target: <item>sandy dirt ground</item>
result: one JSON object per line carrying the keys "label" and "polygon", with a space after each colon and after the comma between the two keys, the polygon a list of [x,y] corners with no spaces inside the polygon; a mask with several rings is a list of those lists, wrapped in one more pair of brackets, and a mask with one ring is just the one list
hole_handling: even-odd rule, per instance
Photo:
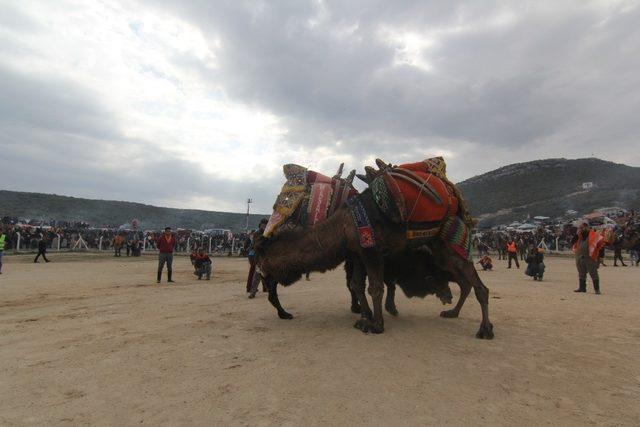
{"label": "sandy dirt ground", "polygon": [[385,334],[368,336],[351,327],[357,318],[350,311],[342,270],[312,275],[310,282],[302,281],[280,292],[282,303],[296,318],[281,321],[262,293],[250,301],[244,291],[247,259],[216,258],[213,281],[196,281],[187,257],[175,258],[175,284],[155,285],[155,259],[150,256],[137,259],[113,258],[105,254],[70,255],[52,254],[52,264],[33,264],[27,256],[6,256],[0,283],[0,425],[360,425],[640,425],[640,267],[601,268],[603,295],[573,293],[577,280],[572,259],[548,257],[545,281],[539,284],[524,276],[523,269],[507,270],[503,262],[497,262],[497,271],[479,273],[491,291],[490,310],[497,338],[489,342],[474,338],[480,319],[480,308],[472,294],[458,319],[439,318],[443,305],[433,297],[408,300],[400,291],[397,296],[400,317],[386,316]]}

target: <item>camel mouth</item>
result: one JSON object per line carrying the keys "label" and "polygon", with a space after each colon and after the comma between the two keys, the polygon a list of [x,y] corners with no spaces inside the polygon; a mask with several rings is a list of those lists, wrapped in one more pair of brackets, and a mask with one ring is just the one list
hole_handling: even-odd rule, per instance
{"label": "camel mouth", "polygon": [[445,287],[437,292],[436,291],[436,296],[439,298],[443,305],[451,304],[453,300],[453,296],[447,282],[446,288]]}

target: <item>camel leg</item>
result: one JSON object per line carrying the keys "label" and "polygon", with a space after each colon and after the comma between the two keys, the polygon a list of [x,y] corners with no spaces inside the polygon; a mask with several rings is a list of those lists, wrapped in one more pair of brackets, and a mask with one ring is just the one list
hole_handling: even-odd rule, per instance
{"label": "camel leg", "polygon": [[278,315],[281,319],[293,319],[293,316],[289,313],[285,311],[281,305],[277,292],[277,288],[278,282],[274,281],[275,280],[269,278],[265,278],[266,285],[268,290],[268,299],[271,304],[277,309]]}
{"label": "camel leg", "polygon": [[353,277],[354,267],[354,263],[351,257],[347,257],[345,261],[344,267],[346,275],[346,285],[351,297],[351,312],[353,313],[360,314],[362,310],[358,301],[358,298],[356,294],[351,288],[350,284]]}
{"label": "camel leg", "polygon": [[356,294],[350,287],[349,283],[347,283],[347,287],[350,293],[351,299],[351,312],[353,313],[360,314],[362,311],[358,298]]}
{"label": "camel leg", "polygon": [[389,313],[394,316],[398,316],[398,311],[395,302],[395,298],[396,284],[392,282],[386,282],[387,292],[385,302],[385,310]]}
{"label": "camel leg", "polygon": [[370,322],[373,316],[365,293],[366,281],[366,276],[363,265],[359,260],[355,260],[353,266],[353,273],[350,284],[350,288],[356,295],[361,308],[361,318],[355,323],[354,327],[360,329],[363,324]]}
{"label": "camel leg", "polygon": [[482,282],[472,262],[467,261],[460,258],[453,258],[454,267],[456,271],[460,276],[461,281],[470,284],[474,288],[474,292],[481,307],[482,315],[482,319],[480,327],[476,334],[476,338],[483,339],[490,339],[494,338],[493,327],[489,319],[488,305],[489,291],[487,287]]}
{"label": "camel leg", "polygon": [[383,260],[381,255],[377,253],[367,253],[362,260],[364,264],[369,281],[368,291],[372,298],[373,306],[373,319],[362,318],[356,323],[355,327],[366,333],[370,332],[375,333],[382,333],[384,330],[384,321],[382,311],[382,302],[384,294],[383,269]]}
{"label": "camel leg", "polygon": [[463,278],[456,277],[458,281],[457,282],[460,288],[460,294],[459,299],[455,307],[449,310],[442,311],[440,314],[441,317],[448,318],[458,318],[460,311],[466,300],[472,288],[471,284]]}

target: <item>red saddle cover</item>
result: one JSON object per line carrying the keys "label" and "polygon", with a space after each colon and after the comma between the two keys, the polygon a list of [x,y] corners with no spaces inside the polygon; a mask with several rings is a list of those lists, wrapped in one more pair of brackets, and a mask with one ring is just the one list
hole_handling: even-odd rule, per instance
{"label": "red saddle cover", "polygon": [[458,199],[451,193],[446,185],[441,179],[427,171],[427,165],[423,162],[417,163],[400,165],[399,167],[410,171],[422,180],[426,182],[429,187],[436,192],[440,199],[441,204],[423,190],[421,191],[419,187],[408,181],[395,177],[393,178],[404,198],[405,208],[408,222],[430,222],[441,221],[447,216],[451,216],[456,214],[458,210]]}

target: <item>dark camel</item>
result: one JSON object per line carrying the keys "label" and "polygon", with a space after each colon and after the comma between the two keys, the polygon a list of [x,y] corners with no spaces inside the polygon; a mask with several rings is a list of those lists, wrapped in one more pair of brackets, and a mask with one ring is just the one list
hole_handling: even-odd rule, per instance
{"label": "dark camel", "polygon": [[[472,262],[462,259],[438,238],[430,239],[418,248],[412,248],[406,237],[404,226],[390,221],[381,215],[369,190],[357,196],[365,207],[375,231],[377,244],[374,248],[361,248],[355,224],[349,206],[343,205],[326,221],[309,230],[285,230],[267,240],[258,240],[256,247],[257,261],[262,271],[271,283],[278,282],[286,286],[293,284],[309,271],[326,271],[335,268],[349,257],[353,262],[353,274],[349,286],[355,293],[362,310],[361,317],[354,326],[364,332],[380,333],[384,331],[382,304],[384,289],[385,259],[402,255],[412,250],[419,250],[428,255],[432,263],[438,281],[456,281],[462,290],[455,308],[441,313],[441,317],[452,318],[457,317],[468,295],[473,287],[482,311],[482,319],[476,338],[491,339],[494,335],[488,312],[488,290],[481,281]],[[369,280],[368,291],[372,298],[373,310],[369,305],[365,294],[366,276]],[[281,305],[278,309],[280,315]]]}

